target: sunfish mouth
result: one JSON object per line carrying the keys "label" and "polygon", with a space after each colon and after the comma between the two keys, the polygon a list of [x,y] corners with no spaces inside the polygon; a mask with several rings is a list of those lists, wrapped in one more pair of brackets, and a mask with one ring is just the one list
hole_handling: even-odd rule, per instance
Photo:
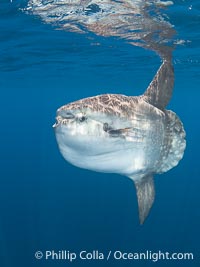
{"label": "sunfish mouth", "polygon": [[61,114],[57,116],[56,117],[56,122],[53,126],[53,128],[55,128],[59,126],[60,125],[66,125],[68,124],[70,120],[75,119],[75,115],[71,112],[67,112],[67,114],[65,111],[65,114]]}

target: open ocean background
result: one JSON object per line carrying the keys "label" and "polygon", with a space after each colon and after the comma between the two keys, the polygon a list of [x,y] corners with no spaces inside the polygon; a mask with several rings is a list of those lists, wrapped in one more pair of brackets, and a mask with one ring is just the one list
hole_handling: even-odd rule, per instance
{"label": "open ocean background", "polygon": [[[0,0],[0,105],[1,113],[0,142],[0,267],[72,266],[76,267],[87,266],[149,266],[176,266],[199,267],[200,263],[200,141],[200,90],[200,4],[199,0],[187,1],[177,0],[166,12],[178,33],[176,39],[185,40],[184,45],[179,45],[174,52],[175,82],[174,95],[168,107],[178,114],[183,122],[187,135],[187,146],[184,157],[177,167],[166,173],[155,177],[156,191],[156,201],[144,225],[139,225],[137,204],[134,185],[130,179],[118,175],[97,173],[73,167],[64,160],[58,150],[52,126],[55,121],[55,111],[62,105],[81,98],[106,93],[120,93],[128,95],[142,94],[147,87],[161,63],[159,57],[154,53],[141,48],[134,47],[119,39],[99,37],[91,34],[83,35],[56,30],[53,26],[45,24],[38,17],[25,14],[21,10],[28,2]],[[144,252],[148,250],[154,252],[160,250],[164,252],[193,252],[194,260],[186,261],[159,261],[155,263],[151,261],[116,260],[104,261],[70,261],[36,260],[34,255],[37,250],[44,252],[48,250],[65,250],[78,253],[82,250],[105,252],[119,250],[126,252]]]}

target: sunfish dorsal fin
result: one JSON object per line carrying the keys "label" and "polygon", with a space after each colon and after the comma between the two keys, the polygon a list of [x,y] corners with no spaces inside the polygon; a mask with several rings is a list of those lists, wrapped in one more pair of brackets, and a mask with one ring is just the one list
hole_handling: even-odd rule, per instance
{"label": "sunfish dorsal fin", "polygon": [[134,180],[135,185],[136,189],[138,204],[139,214],[140,224],[143,224],[145,220],[148,215],[151,208],[153,204],[155,196],[155,192],[153,176],[152,175],[148,175],[138,180]]}
{"label": "sunfish dorsal fin", "polygon": [[174,83],[174,70],[172,64],[171,59],[164,59],[163,63],[162,64],[154,77],[152,81],[143,95],[143,99],[147,102],[160,109],[164,109],[170,100],[171,99]]}

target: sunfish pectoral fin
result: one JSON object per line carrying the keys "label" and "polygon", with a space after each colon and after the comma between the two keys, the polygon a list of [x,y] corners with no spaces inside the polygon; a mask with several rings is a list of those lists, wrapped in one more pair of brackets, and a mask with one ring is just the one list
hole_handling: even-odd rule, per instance
{"label": "sunfish pectoral fin", "polygon": [[153,176],[151,175],[147,175],[141,179],[137,180],[134,181],[135,184],[137,197],[138,203],[139,214],[140,224],[143,224],[145,220],[148,215],[151,208],[153,204],[155,196],[155,192]]}
{"label": "sunfish pectoral fin", "polygon": [[122,137],[126,135],[128,134],[126,133],[128,133],[133,129],[131,128],[125,128],[121,129],[112,129],[108,130],[109,135],[113,137]]}
{"label": "sunfish pectoral fin", "polygon": [[126,127],[128,128],[118,129],[110,129],[106,132],[108,133],[110,137],[127,138],[129,139],[129,141],[142,142],[143,142],[144,134],[144,132],[142,132],[138,129],[130,127]]}

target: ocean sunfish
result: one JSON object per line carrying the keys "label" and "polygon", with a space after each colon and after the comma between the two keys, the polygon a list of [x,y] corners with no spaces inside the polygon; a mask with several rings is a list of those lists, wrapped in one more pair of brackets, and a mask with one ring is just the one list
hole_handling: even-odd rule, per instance
{"label": "ocean sunfish", "polygon": [[174,74],[173,67],[170,60],[164,60],[152,81],[143,95],[133,97],[117,94],[107,94],[86,98],[63,106],[57,110],[56,122],[54,126],[57,141],[59,149],[65,160],[78,167],[99,172],[120,174],[129,177],[135,184],[138,202],[140,223],[142,224],[149,213],[153,203],[155,195],[153,175],[157,173],[162,173],[167,171],[176,166],[183,156],[186,145],[184,128],[182,123],[179,118],[174,112],[165,109],[172,95],[174,80]]}

